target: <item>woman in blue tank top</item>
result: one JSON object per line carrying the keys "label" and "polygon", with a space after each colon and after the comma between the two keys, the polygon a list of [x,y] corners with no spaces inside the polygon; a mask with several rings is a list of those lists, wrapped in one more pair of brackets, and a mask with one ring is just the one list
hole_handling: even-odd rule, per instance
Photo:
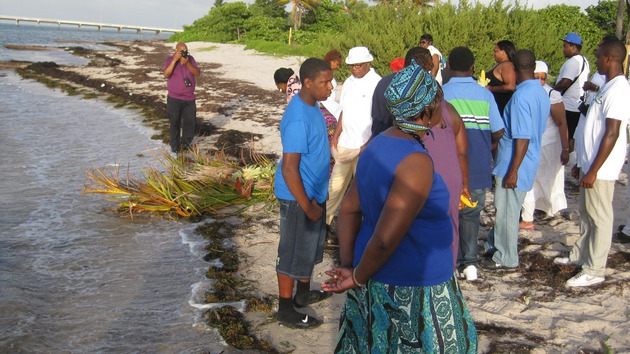
{"label": "woman in blue tank top", "polygon": [[332,277],[322,284],[323,290],[339,292],[348,290],[346,302],[341,315],[339,334],[335,353],[394,352],[459,353],[477,353],[477,336],[473,321],[468,311],[453,272],[451,244],[453,235],[451,221],[448,213],[449,193],[441,176],[433,171],[433,163],[422,143],[422,138],[430,133],[431,117],[442,101],[441,89],[431,75],[414,63],[397,73],[385,94],[388,106],[395,118],[394,126],[373,139],[360,156],[355,179],[339,211],[339,226],[340,266],[325,272]]}

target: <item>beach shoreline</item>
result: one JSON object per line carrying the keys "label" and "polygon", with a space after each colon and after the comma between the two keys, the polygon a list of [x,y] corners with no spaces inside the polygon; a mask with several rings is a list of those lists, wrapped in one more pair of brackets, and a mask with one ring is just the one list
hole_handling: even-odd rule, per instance
{"label": "beach shoreline", "polygon": [[[577,191],[571,177],[567,177],[567,199],[569,206],[566,212],[537,221],[535,231],[521,231],[519,247],[521,264],[517,272],[509,273],[480,271],[480,280],[473,282],[460,281],[460,286],[479,331],[479,352],[528,352],[537,353],[606,351],[607,347],[616,352],[630,352],[630,245],[614,243],[610,254],[607,281],[600,285],[585,289],[566,289],[563,282],[577,272],[574,267],[552,265],[553,257],[565,254],[578,236]],[[201,136],[195,141],[203,150],[217,151],[222,149],[235,158],[241,158],[243,149],[251,148],[276,159],[281,155],[281,145],[278,127],[285,104],[285,96],[274,88],[273,73],[278,67],[290,67],[297,72],[302,58],[278,58],[259,54],[240,45],[194,42],[187,45],[202,69],[197,88],[198,121],[202,123]],[[168,121],[165,117],[166,83],[161,71],[165,57],[173,52],[174,44],[160,41],[119,43],[124,50],[98,53],[96,66],[56,67],[68,76],[55,78],[93,91],[128,99],[139,107],[151,107],[153,119],[147,118],[147,123],[158,130],[168,129]],[[240,260],[238,275],[249,282],[258,294],[277,299],[277,285],[275,267],[279,218],[277,213],[260,213],[248,215],[248,221],[235,228],[233,237]],[[271,314],[247,312],[246,316],[255,335],[271,344],[281,352],[310,353],[329,353],[334,350],[339,316],[344,300],[344,294],[335,294],[330,300],[305,308],[308,314],[323,319],[323,325],[313,330],[292,330],[278,324]],[[625,172],[616,184],[615,197],[615,226],[625,222],[627,207],[627,177]],[[323,263],[316,266],[312,281],[313,288],[325,279],[324,271],[334,263],[334,257],[328,252]],[[483,214],[481,235],[485,235],[491,226],[493,214],[492,193],[488,193],[487,209]],[[53,77],[52,71],[44,74]]]}

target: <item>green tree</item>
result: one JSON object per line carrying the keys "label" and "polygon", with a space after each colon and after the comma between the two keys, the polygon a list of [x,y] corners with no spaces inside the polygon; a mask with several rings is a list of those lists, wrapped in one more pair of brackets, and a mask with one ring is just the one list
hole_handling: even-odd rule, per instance
{"label": "green tree", "polygon": [[[615,34],[616,30],[616,22],[618,7],[618,0],[601,0],[595,5],[591,5],[585,9],[589,20],[597,26],[604,34]],[[624,13],[624,31],[621,33],[625,34],[625,29],[627,29],[628,16]]]}
{"label": "green tree", "polygon": [[314,11],[310,11],[303,20],[303,25],[307,25],[307,29],[312,32],[322,33],[331,32],[339,33],[341,30],[345,22],[349,20],[349,16],[345,13],[344,8],[341,2],[333,2],[330,0],[322,0],[321,4],[316,7]]}
{"label": "green tree", "polygon": [[259,15],[253,15],[245,21],[244,26],[246,33],[245,39],[250,40],[262,40],[272,42],[277,42],[286,41],[286,31],[288,27],[286,19],[274,17],[270,17]]}
{"label": "green tree", "polygon": [[[540,17],[539,26],[548,30],[550,34],[542,38],[537,38],[534,40],[541,40],[540,54],[535,52],[538,57],[546,61],[550,68],[552,75],[558,74],[560,68],[566,59],[562,53],[562,47],[558,40],[570,32],[577,32],[583,40],[582,53],[588,59],[591,64],[592,69],[594,69],[594,50],[605,33],[595,24],[589,20],[588,16],[582,12],[578,6],[558,5],[539,10]],[[526,37],[524,33],[520,36],[532,42],[533,39]]]}
{"label": "green tree", "polygon": [[423,6],[430,6],[432,5],[434,1],[432,0],[376,0],[377,3],[381,5],[392,5],[407,4]]}
{"label": "green tree", "polygon": [[247,32],[246,37],[247,40],[262,40],[270,42],[278,42],[285,41],[286,34],[284,33],[289,29],[288,16],[284,6],[277,0],[257,0],[248,7],[252,16],[246,20],[244,25]]}
{"label": "green tree", "polygon": [[354,14],[358,13],[367,9],[369,5],[365,2],[360,0],[342,0],[342,6],[346,14]]}
{"label": "green tree", "polygon": [[278,0],[255,0],[255,2],[249,6],[250,11],[255,15],[260,15],[275,18],[280,18],[287,19],[288,14],[285,9],[285,5]]}
{"label": "green tree", "polygon": [[173,36],[168,40],[180,40],[191,41],[195,40],[202,41],[207,41],[226,42],[240,39],[245,33],[245,21],[252,15],[244,2],[235,2],[233,3],[226,3],[218,7],[213,7],[206,16],[196,20],[191,26],[186,26],[183,32]]}

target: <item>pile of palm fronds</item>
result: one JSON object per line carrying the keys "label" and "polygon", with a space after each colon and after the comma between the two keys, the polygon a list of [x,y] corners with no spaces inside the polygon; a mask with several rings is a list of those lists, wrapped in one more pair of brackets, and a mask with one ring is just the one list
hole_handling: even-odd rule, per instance
{"label": "pile of palm fronds", "polygon": [[94,193],[110,195],[110,199],[119,203],[119,208],[131,215],[141,212],[172,212],[185,217],[199,215],[203,213],[214,213],[227,206],[240,206],[239,210],[249,205],[263,203],[264,208],[274,204],[273,183],[276,166],[272,161],[251,151],[253,165],[240,164],[230,160],[221,152],[211,155],[201,153],[198,149],[194,149],[183,155],[173,156],[165,150],[160,150],[159,154],[151,153],[158,162],[157,166],[152,165],[142,171],[142,178],[133,175],[128,171],[125,177],[121,178],[118,167],[111,174],[97,167],[87,172],[88,181],[84,187],[84,193]]}

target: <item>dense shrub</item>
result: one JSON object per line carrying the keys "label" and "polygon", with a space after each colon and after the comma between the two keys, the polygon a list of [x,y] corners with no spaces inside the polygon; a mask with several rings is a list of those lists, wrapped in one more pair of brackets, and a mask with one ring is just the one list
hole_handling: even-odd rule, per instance
{"label": "dense shrub", "polygon": [[286,19],[261,16],[258,14],[247,19],[244,24],[244,28],[246,29],[245,39],[258,39],[268,41],[285,41],[287,24]]}
{"label": "dense shrub", "polygon": [[585,43],[583,52],[592,63],[594,63],[593,51],[603,34],[577,6],[558,5],[539,10],[534,10],[518,4],[514,5],[497,0],[485,5],[478,2],[472,4],[465,0],[461,0],[458,6],[448,3],[440,4],[430,7],[420,7],[406,4],[383,5],[370,7],[367,11],[359,15],[355,21],[349,21],[342,30],[344,36],[321,36],[319,42],[322,48],[338,48],[344,52],[357,45],[367,46],[373,53],[375,58],[373,65],[382,76],[391,73],[388,64],[392,59],[404,56],[408,49],[418,44],[419,37],[424,33],[431,33],[434,38],[434,45],[446,56],[455,46],[468,46],[476,56],[476,74],[482,69],[488,70],[495,65],[492,53],[495,43],[504,39],[512,40],[518,49],[531,49],[539,59],[548,62],[552,75],[556,75],[565,59],[562,55],[562,44],[560,40],[569,32],[579,32]]}
{"label": "dense shrub", "polygon": [[176,34],[169,39],[173,41],[189,41],[193,40],[200,41],[206,41],[227,42],[237,40],[245,35],[245,21],[252,16],[247,4],[243,2],[233,2],[224,4],[220,6],[212,8],[207,15],[197,20],[190,26],[184,28],[184,32]]}
{"label": "dense shrub", "polygon": [[[552,76],[556,75],[565,59],[562,54],[562,44],[560,40],[569,32],[578,32],[584,40],[583,54],[594,64],[593,50],[601,38],[610,28],[610,22],[604,18],[612,11],[610,3],[616,0],[604,0],[595,7],[589,7],[589,15],[582,12],[578,6],[556,5],[535,11],[530,7],[501,0],[494,0],[486,6],[478,1],[462,0],[457,3],[437,3],[430,6],[415,4],[411,1],[389,1],[365,8],[356,5],[356,1],[340,1],[324,0],[312,11],[307,11],[301,30],[292,31],[292,44],[288,45],[290,24],[289,15],[277,0],[258,0],[248,7],[244,2],[226,3],[214,9],[171,39],[185,41],[196,40],[225,42],[238,41],[256,49],[276,54],[299,54],[305,56],[322,57],[329,49],[337,48],[345,56],[350,48],[360,45],[368,47],[375,57],[373,67],[383,76],[390,73],[389,62],[395,58],[404,56],[408,49],[418,44],[419,37],[425,32],[434,36],[434,45],[446,56],[455,46],[468,46],[476,56],[476,74],[482,69],[488,70],[495,65],[492,53],[495,43],[504,39],[512,40],[518,49],[531,49],[538,58],[548,62]],[[336,74],[340,80],[349,75],[349,69],[344,64]]]}

